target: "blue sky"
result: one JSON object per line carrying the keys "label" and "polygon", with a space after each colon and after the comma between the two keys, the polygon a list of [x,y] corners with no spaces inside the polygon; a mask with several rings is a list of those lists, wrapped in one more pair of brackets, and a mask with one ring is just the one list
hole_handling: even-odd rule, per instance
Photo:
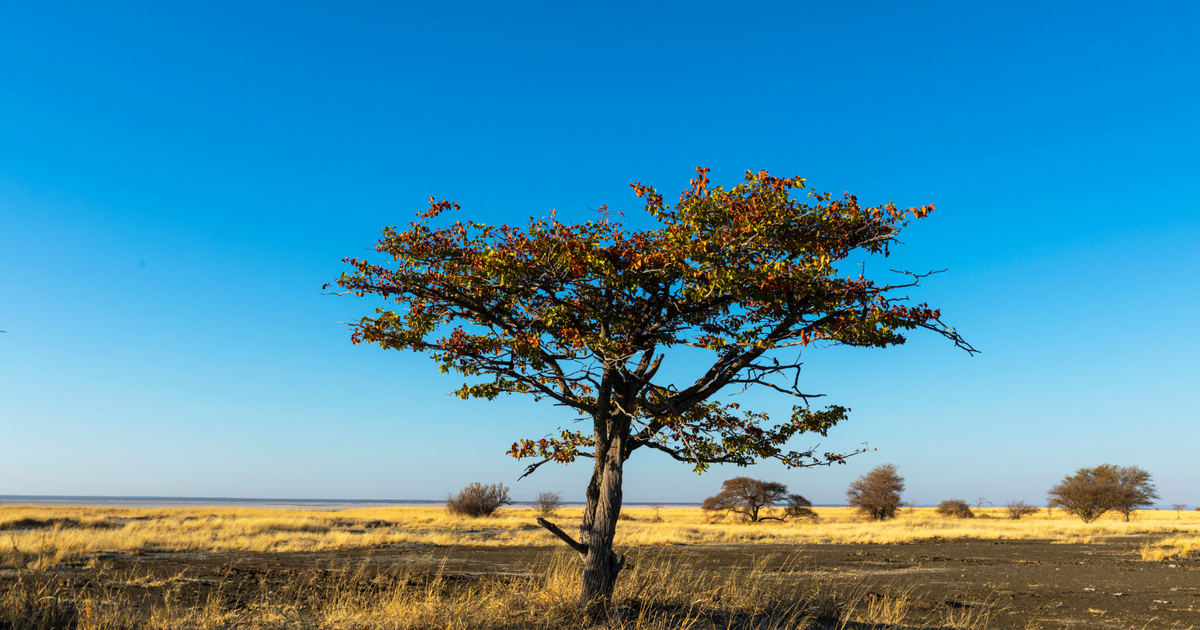
{"label": "blue sky", "polygon": [[[714,182],[732,185],[745,168],[806,177],[819,190],[855,192],[864,202],[938,206],[906,232],[894,257],[870,262],[867,271],[949,269],[912,296],[935,305],[983,353],[973,358],[928,335],[893,350],[828,349],[807,355],[804,386],[854,410],[821,449],[879,448],[835,469],[719,468],[701,477],[660,455],[638,453],[628,466],[627,501],[698,501],[739,473],[779,480],[819,503],[838,503],[848,482],[878,463],[895,462],[908,480],[907,497],[929,504],[948,498],[1043,501],[1046,488],[1079,466],[1139,464],[1154,474],[1166,503],[1200,504],[1197,476],[1200,273],[1200,44],[1193,33],[1200,11],[1194,4],[1019,3],[629,4],[312,4],[294,3],[7,3],[0,13],[0,330],[0,494],[31,494],[436,499],[473,481],[508,483],[520,500],[550,488],[581,499],[587,466],[545,468],[517,483],[523,465],[502,455],[515,438],[542,436],[567,420],[560,410],[521,399],[465,403],[443,394],[460,384],[420,356],[351,345],[344,327],[374,305],[319,291],[386,226],[406,224],[430,195],[458,201],[463,219],[512,223],[556,209],[560,220],[587,220],[601,203],[641,221],[629,181],[651,183],[673,197],[697,166],[711,166]],[[792,401],[763,392],[742,401],[783,416]]]}

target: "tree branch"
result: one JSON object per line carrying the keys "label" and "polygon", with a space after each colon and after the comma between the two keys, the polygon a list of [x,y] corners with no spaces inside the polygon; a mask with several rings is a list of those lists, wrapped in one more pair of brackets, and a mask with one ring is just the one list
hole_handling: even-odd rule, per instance
{"label": "tree branch", "polygon": [[538,518],[536,522],[560,539],[586,559],[588,553],[588,547],[578,542],[554,524],[542,518]]}

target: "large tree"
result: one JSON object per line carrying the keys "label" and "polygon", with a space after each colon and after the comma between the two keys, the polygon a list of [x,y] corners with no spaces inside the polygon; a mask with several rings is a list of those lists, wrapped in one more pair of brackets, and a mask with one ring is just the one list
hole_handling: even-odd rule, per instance
{"label": "large tree", "polygon": [[850,484],[846,491],[847,503],[873,520],[884,520],[895,517],[897,511],[901,504],[901,495],[905,488],[904,478],[899,475],[895,464],[883,464],[873,469]]}
{"label": "large tree", "polygon": [[[353,323],[352,341],[430,354],[443,372],[457,372],[469,380],[455,392],[459,397],[492,399],[503,394],[523,393],[574,410],[586,423],[582,429],[562,428],[544,438],[517,440],[508,453],[519,458],[536,458],[525,474],[550,461],[568,463],[582,457],[594,459],[578,541],[547,521],[539,521],[580,554],[584,564],[580,602],[594,615],[609,603],[623,562],[612,550],[621,505],[624,463],[638,449],[657,450],[700,471],[717,462],[743,466],[768,457],[795,468],[841,462],[847,455],[788,450],[788,441],[802,433],[825,435],[849,410],[837,405],[815,410],[798,384],[801,350],[817,345],[884,347],[904,343],[904,330],[927,329],[971,352],[975,351],[926,304],[907,305],[904,292],[927,274],[906,274],[897,284],[877,283],[854,271],[843,276],[836,264],[857,253],[887,255],[902,227],[933,208],[862,207],[855,197],[805,191],[805,180],[747,171],[744,182],[728,190],[710,185],[704,168],[674,206],[649,185],[631,184],[654,228],[628,229],[602,206],[597,220],[574,225],[553,218],[531,219],[524,228],[468,222],[433,224],[458,204],[430,199],[430,207],[405,229],[385,228],[375,250],[394,259],[390,265],[356,258],[336,282],[349,294],[378,296],[395,304]],[[773,425],[766,415],[717,398],[756,385],[801,398],[790,419]],[[709,357],[693,378],[677,384],[658,377],[665,358],[706,349]],[[685,367],[695,367],[701,359],[692,354],[678,360]]]}
{"label": "large tree", "polygon": [[722,518],[728,514],[736,514],[742,521],[757,522],[768,519],[775,520],[785,520],[787,513],[783,517],[775,516],[769,513],[772,508],[794,497],[796,508],[812,506],[806,499],[799,495],[789,495],[787,486],[781,483],[761,480],[740,476],[722,482],[722,490],[716,495],[706,498],[702,505],[702,510],[715,517]]}
{"label": "large tree", "polygon": [[1160,498],[1149,473],[1137,466],[1119,466],[1104,464],[1093,468],[1081,468],[1073,475],[1068,475],[1048,491],[1048,508],[1060,507],[1081,518],[1085,523],[1094,521],[1110,510],[1115,510],[1122,514],[1126,523],[1134,509],[1153,505],[1153,499]]}

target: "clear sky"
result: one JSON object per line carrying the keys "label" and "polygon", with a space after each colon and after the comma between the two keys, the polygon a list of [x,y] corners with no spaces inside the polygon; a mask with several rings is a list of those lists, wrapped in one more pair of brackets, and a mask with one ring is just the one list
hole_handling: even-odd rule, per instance
{"label": "clear sky", "polygon": [[[1043,501],[1046,488],[1079,466],[1140,464],[1154,475],[1166,503],[1200,504],[1196,450],[1200,435],[1200,157],[1200,8],[1194,3],[1040,2],[682,3],[409,3],[6,3],[0,7],[0,331],[0,494],[138,495],[436,500],[472,481],[508,483],[519,500],[550,488],[581,500],[588,466],[548,467],[517,483],[523,464],[502,454],[515,438],[542,436],[567,420],[561,409],[527,401],[461,402],[444,394],[462,383],[420,356],[351,345],[344,325],[375,306],[358,298],[324,296],[319,288],[342,272],[341,257],[364,253],[385,225],[405,225],[431,195],[458,201],[463,219],[515,223],[556,210],[562,220],[587,220],[602,203],[635,218],[640,206],[627,184],[643,180],[674,198],[697,166],[711,166],[714,183],[734,185],[745,168],[806,177],[819,190],[855,192],[865,203],[935,204],[938,210],[906,231],[896,256],[871,262],[867,271],[949,269],[912,295],[935,306],[983,353],[973,358],[928,335],[893,350],[825,349],[807,354],[803,385],[854,411],[820,449],[879,448],[835,469],[719,468],[701,477],[658,453],[637,453],[628,466],[628,501],[699,501],[739,473],[781,481],[818,503],[841,502],[846,484],[878,463],[894,462],[909,482],[906,497],[929,504],[948,498]],[[792,400],[765,392],[742,401],[784,417]]]}

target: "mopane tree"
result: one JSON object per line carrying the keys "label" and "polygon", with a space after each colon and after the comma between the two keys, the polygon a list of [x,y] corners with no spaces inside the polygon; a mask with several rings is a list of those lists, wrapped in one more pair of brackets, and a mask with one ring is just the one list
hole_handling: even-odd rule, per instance
{"label": "mopane tree", "polygon": [[[405,228],[385,228],[375,250],[392,258],[391,264],[347,258],[350,269],[336,281],[347,293],[382,298],[395,304],[353,323],[352,341],[429,354],[444,372],[456,372],[467,378],[458,397],[491,399],[504,394],[527,394],[577,412],[582,425],[561,427],[547,436],[516,441],[508,453],[519,458],[535,458],[526,474],[547,462],[571,463],[582,456],[594,460],[578,540],[547,521],[539,521],[580,554],[584,564],[580,601],[593,616],[608,604],[623,562],[612,550],[622,499],[624,462],[638,450],[655,450],[702,471],[715,462],[743,466],[768,457],[795,468],[843,462],[844,454],[789,450],[788,441],[801,434],[826,435],[849,411],[838,404],[818,409],[807,404],[815,395],[799,389],[800,353],[825,344],[884,348],[905,342],[904,331],[925,328],[970,352],[975,351],[926,304],[908,305],[906,291],[928,274],[906,274],[896,284],[876,283],[857,270],[840,271],[836,265],[851,255],[886,254],[909,219],[925,217],[933,207],[861,206],[855,197],[805,191],[805,179],[746,172],[745,182],[728,190],[710,185],[704,168],[672,206],[652,187],[633,183],[652,228],[628,229],[602,206],[597,220],[574,224],[533,218],[523,227],[442,221],[439,216],[460,206],[431,198],[429,208]],[[790,418],[779,422],[720,398],[756,385],[800,398]],[[665,360],[685,348],[707,350],[710,358],[685,382],[672,382],[658,377]],[[696,368],[698,358],[689,355],[682,365]]]}

